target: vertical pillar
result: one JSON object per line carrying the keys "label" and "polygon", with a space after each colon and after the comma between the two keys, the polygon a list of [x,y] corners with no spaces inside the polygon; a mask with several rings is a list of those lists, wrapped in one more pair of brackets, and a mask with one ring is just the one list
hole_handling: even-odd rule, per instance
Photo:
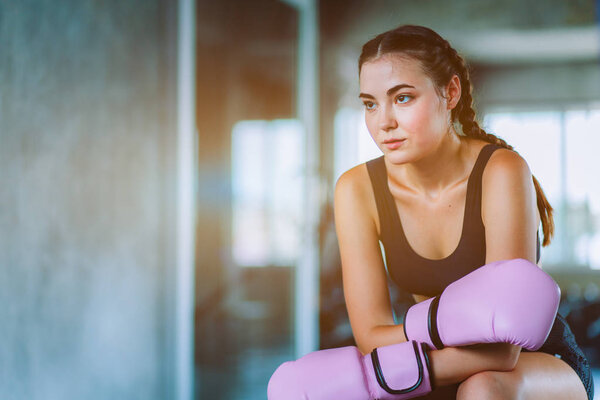
{"label": "vertical pillar", "polygon": [[305,173],[303,247],[295,270],[295,353],[297,358],[319,348],[319,223],[321,203],[321,183],[319,171],[319,134],[318,130],[319,118],[319,85],[318,72],[319,58],[318,35],[318,12],[316,0],[283,0],[298,10],[299,17],[297,79],[296,87],[297,115],[303,126],[305,137]]}
{"label": "vertical pillar", "polygon": [[192,400],[194,395],[193,333],[194,325],[194,242],[195,218],[194,195],[196,162],[195,119],[194,115],[195,105],[195,26],[194,22],[195,14],[194,0],[180,0],[178,4],[177,101],[177,169],[178,173],[177,186],[177,242],[176,321],[176,347],[175,352],[176,400]]}

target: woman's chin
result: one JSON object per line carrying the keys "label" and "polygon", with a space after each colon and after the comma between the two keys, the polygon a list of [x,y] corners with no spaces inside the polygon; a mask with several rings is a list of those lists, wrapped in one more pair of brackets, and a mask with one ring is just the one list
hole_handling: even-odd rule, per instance
{"label": "woman's chin", "polygon": [[411,161],[411,157],[404,151],[395,150],[389,151],[391,150],[385,150],[384,152],[384,156],[388,162],[395,165],[404,164]]}

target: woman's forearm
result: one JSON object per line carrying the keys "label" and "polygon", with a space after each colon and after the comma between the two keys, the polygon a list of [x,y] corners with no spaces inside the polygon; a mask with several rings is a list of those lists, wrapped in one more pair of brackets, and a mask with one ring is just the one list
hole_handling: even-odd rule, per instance
{"label": "woman's forearm", "polygon": [[377,326],[373,328],[367,333],[361,336],[354,335],[359,349],[363,355],[369,354],[372,350],[376,348],[399,343],[407,341],[402,324],[393,325]]}
{"label": "woman's forearm", "polygon": [[429,356],[433,378],[433,382],[435,386],[443,386],[461,382],[473,375],[480,372],[493,370],[494,371],[509,371],[514,369],[520,353],[520,347],[505,343],[491,343],[460,347],[450,347],[439,350],[434,350],[430,351]]}
{"label": "woman's forearm", "polygon": [[[514,369],[520,353],[520,347],[505,343],[493,343],[459,347],[448,347],[441,350],[433,350],[429,353],[434,385],[443,386],[461,382],[479,372],[492,370],[497,371],[509,371]],[[376,348],[407,341],[402,324],[397,325],[379,326],[374,328],[357,343],[360,350],[363,354],[367,354]]]}

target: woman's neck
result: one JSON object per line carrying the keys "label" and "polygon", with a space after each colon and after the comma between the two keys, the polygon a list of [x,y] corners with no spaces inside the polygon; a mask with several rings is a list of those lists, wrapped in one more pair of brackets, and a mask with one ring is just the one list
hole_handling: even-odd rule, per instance
{"label": "woman's neck", "polygon": [[394,187],[401,188],[419,196],[424,196],[430,199],[434,200],[445,192],[461,182],[468,177],[470,164],[468,140],[462,139],[454,134],[445,138],[433,152],[416,161],[399,165],[391,165],[386,162],[390,184]]}

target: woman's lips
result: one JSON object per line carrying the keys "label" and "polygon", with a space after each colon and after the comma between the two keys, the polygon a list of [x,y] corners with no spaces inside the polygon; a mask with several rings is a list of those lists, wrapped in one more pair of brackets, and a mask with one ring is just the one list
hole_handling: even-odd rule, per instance
{"label": "woman's lips", "polygon": [[397,140],[388,140],[384,141],[384,144],[388,149],[393,150],[398,148],[404,143],[405,139],[399,139]]}

